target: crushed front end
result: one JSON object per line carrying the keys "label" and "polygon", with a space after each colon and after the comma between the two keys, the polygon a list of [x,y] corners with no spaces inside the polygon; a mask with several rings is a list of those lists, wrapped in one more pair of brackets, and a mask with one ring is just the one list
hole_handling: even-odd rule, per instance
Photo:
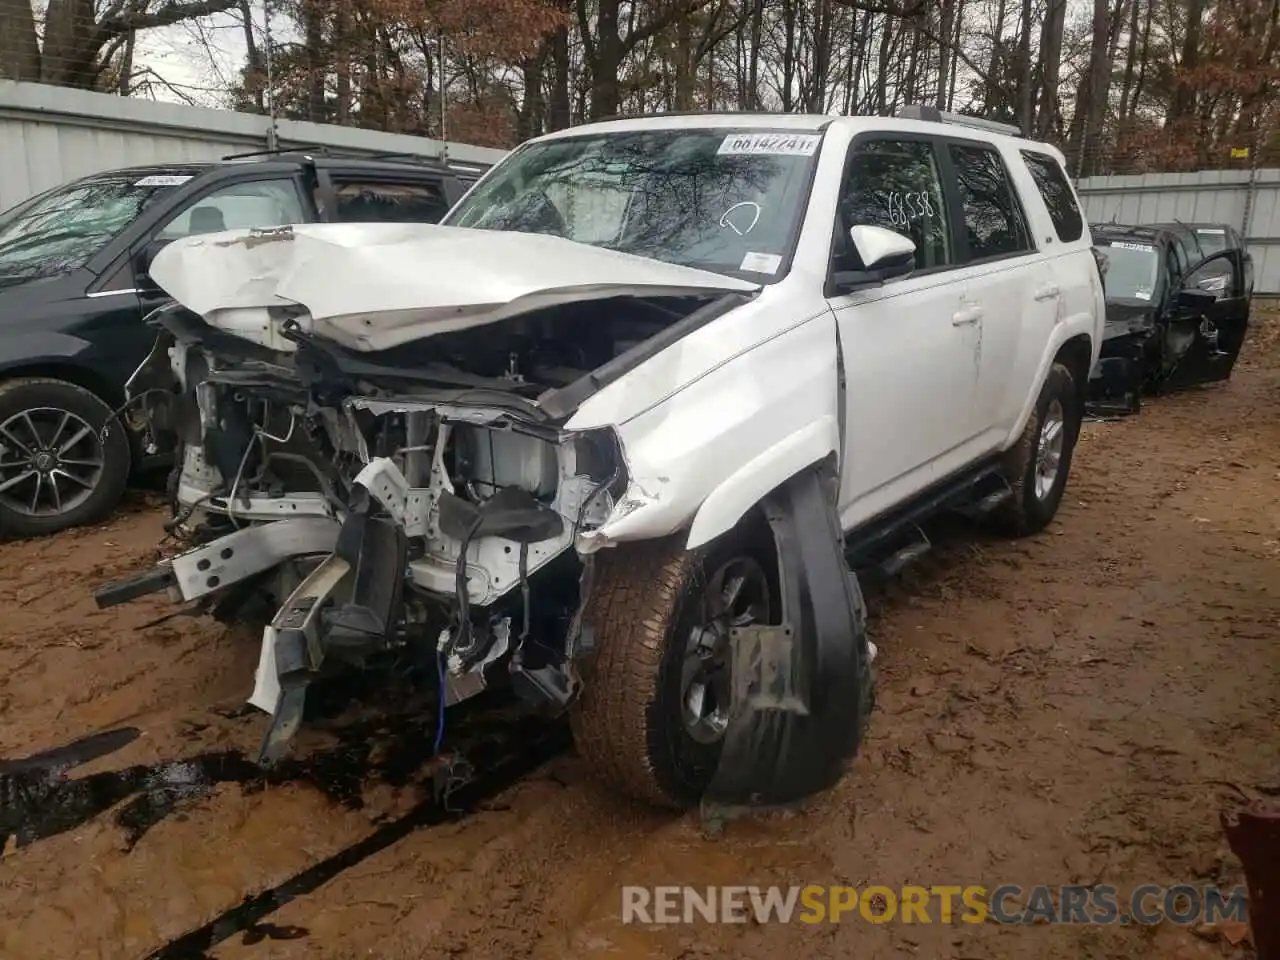
{"label": "crushed front end", "polygon": [[129,386],[134,395],[147,393],[149,415],[178,434],[181,460],[174,477],[171,529],[191,546],[158,568],[96,592],[101,607],[164,589],[227,620],[267,619],[251,703],[274,716],[259,758],[268,764],[280,756],[300,721],[307,684],[331,667],[359,666],[388,654],[426,665],[438,660],[446,705],[471,697],[492,681],[499,660],[517,693],[532,703],[561,710],[577,692],[573,627],[579,572],[574,541],[608,516],[627,479],[621,451],[610,429],[566,433],[535,398],[555,388],[532,378],[538,372],[564,387],[589,370],[521,364],[530,355],[508,350],[499,357],[477,344],[468,356],[476,373],[423,361],[354,358],[283,323],[294,348],[286,354],[221,334],[176,305],[156,318],[164,332]]}

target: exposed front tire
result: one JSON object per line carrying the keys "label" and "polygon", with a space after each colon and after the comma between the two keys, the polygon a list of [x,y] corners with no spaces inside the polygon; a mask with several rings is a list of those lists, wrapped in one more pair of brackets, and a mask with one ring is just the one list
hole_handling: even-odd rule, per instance
{"label": "exposed front tire", "polygon": [[666,808],[685,809],[696,804],[711,782],[718,766],[730,705],[728,627],[774,622],[780,607],[765,534],[757,544],[733,537],[704,550],[685,551],[683,536],[629,544],[597,552],[583,620],[595,629],[597,650],[583,668],[584,689],[570,714],[577,750],[600,780],[628,796]]}
{"label": "exposed front tire", "polygon": [[1052,366],[1019,441],[1007,454],[1005,475],[1013,494],[997,511],[994,519],[1005,532],[1013,536],[1030,536],[1043,530],[1055,517],[1064,492],[1083,415],[1080,393],[1071,372],[1066,365],[1056,362]]}
{"label": "exposed front tire", "polygon": [[0,533],[20,537],[47,535],[104,519],[118,505],[127,483],[131,464],[130,445],[123,427],[106,404],[88,390],[67,382],[40,378],[20,378],[0,384]]}

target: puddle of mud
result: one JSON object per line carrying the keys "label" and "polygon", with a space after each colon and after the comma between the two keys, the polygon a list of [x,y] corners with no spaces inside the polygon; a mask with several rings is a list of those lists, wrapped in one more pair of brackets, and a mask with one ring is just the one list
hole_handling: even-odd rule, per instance
{"label": "puddle of mud", "polygon": [[[133,727],[92,734],[71,743],[20,759],[0,760],[0,859],[12,841],[19,848],[73,830],[115,807],[113,820],[124,833],[125,850],[131,850],[154,825],[175,814],[184,803],[208,796],[221,784],[237,784],[248,793],[287,783],[307,784],[347,809],[361,809],[365,785],[380,782],[395,787],[408,786],[435,757],[435,710],[424,710],[398,715],[382,715],[337,726],[324,725],[337,739],[337,745],[284,761],[267,771],[243,753],[231,750],[207,753],[146,765],[138,764],[76,778],[67,776],[72,769],[126,747],[140,735]],[[483,738],[516,721],[518,713],[509,696],[499,692],[451,710],[451,738],[464,750],[467,742]],[[350,689],[344,694],[318,698],[313,712],[322,717],[338,714],[353,699]]]}

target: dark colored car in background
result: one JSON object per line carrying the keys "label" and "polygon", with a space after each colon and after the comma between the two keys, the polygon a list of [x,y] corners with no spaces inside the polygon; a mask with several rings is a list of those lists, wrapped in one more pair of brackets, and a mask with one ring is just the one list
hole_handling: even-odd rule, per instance
{"label": "dark colored car in background", "polygon": [[117,505],[132,472],[166,463],[173,456],[167,440],[136,411],[124,411],[124,383],[151,350],[156,334],[143,318],[169,299],[146,275],[150,261],[165,244],[180,237],[237,228],[267,228],[295,223],[342,221],[438,221],[483,171],[409,157],[357,158],[275,152],[229,157],[217,162],[166,164],[103,172],[51,189],[0,214],[0,534],[19,537],[46,534],[104,518]]}
{"label": "dark colored car in background", "polygon": [[1204,257],[1182,229],[1114,224],[1091,225],[1095,250],[1103,262],[1107,317],[1100,358],[1090,378],[1090,407],[1096,412],[1137,413],[1143,393],[1159,393],[1228,379],[1240,352],[1248,325],[1251,286],[1246,286],[1246,254],[1240,247],[1226,247]]}

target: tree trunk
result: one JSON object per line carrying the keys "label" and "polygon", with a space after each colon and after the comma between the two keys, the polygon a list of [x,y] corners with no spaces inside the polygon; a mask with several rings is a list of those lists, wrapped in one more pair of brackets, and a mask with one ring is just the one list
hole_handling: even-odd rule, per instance
{"label": "tree trunk", "polygon": [[1168,126],[1172,127],[1189,119],[1194,115],[1196,97],[1194,72],[1198,66],[1205,0],[1188,0],[1186,24],[1177,81],[1167,118]]}
{"label": "tree trunk", "polygon": [[1041,33],[1040,47],[1042,86],[1039,114],[1036,127],[1037,137],[1047,140],[1058,127],[1059,109],[1059,88],[1062,47],[1067,0],[1049,0]]}
{"label": "tree trunk", "polygon": [[31,0],[0,0],[0,77],[11,80],[37,82],[41,79],[41,60]]}
{"label": "tree trunk", "polygon": [[939,110],[947,110],[951,71],[954,58],[952,52],[952,37],[955,23],[956,7],[956,0],[941,0],[939,32],[939,60],[935,104]]}
{"label": "tree trunk", "polygon": [[1017,91],[1017,110],[1018,124],[1023,131],[1030,132],[1033,128],[1033,110],[1030,41],[1032,25],[1032,0],[1022,0],[1017,60],[1018,64]]}

